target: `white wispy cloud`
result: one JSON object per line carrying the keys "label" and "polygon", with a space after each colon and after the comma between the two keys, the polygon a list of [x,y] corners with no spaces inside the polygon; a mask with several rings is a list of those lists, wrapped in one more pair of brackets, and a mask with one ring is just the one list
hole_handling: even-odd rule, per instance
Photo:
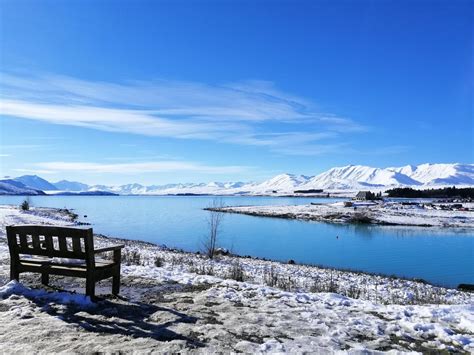
{"label": "white wispy cloud", "polygon": [[78,126],[113,132],[124,132],[144,135],[183,138],[209,139],[222,137],[225,132],[241,128],[234,124],[216,125],[209,122],[198,122],[194,120],[186,119],[175,121],[154,116],[150,112],[134,110],[99,107],[79,105],[40,104],[21,100],[9,100],[5,99],[0,102],[0,112],[4,115],[49,122],[56,124]]}
{"label": "white wispy cloud", "polygon": [[214,85],[192,82],[157,80],[146,82],[135,82],[116,83],[87,81],[65,76],[51,75],[34,75],[24,76],[1,73],[2,84],[0,114],[13,117],[114,132],[124,132],[141,135],[187,139],[210,140],[235,144],[261,146],[275,152],[297,152],[320,151],[323,145],[333,146],[330,141],[343,134],[363,131],[368,129],[348,118],[317,110],[315,105],[308,100],[278,90],[270,81],[250,81]]}
{"label": "white wispy cloud", "polygon": [[59,161],[55,162],[44,162],[35,164],[39,169],[34,172],[45,171],[58,173],[63,172],[98,173],[102,174],[107,173],[133,174],[154,173],[177,172],[187,172],[213,174],[233,174],[245,172],[252,170],[252,167],[242,166],[212,166],[195,162],[185,161],[159,161],[131,163],[119,163],[107,164],[84,162],[68,162]]}

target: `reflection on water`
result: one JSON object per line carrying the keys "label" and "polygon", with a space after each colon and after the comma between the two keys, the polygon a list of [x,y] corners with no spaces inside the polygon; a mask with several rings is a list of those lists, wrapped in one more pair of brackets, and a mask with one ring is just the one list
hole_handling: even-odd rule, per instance
{"label": "reflection on water", "polygon": [[[225,214],[220,241],[222,246],[232,249],[235,253],[283,260],[293,259],[299,262],[402,276],[422,278],[435,283],[452,286],[462,283],[474,283],[474,240],[472,231],[435,228],[333,224],[248,216],[236,214]],[[197,196],[192,197],[126,196],[111,197],[99,196],[39,196],[30,198],[33,205],[40,206],[74,208],[80,216],[87,215],[96,232],[116,236],[153,242],[192,251],[200,249],[201,242],[207,231],[206,218],[207,212],[202,209],[212,203],[213,197]],[[226,197],[222,200],[228,205],[279,205],[334,201],[325,199],[257,197]],[[10,196],[1,196],[0,203],[19,204],[24,197]]]}

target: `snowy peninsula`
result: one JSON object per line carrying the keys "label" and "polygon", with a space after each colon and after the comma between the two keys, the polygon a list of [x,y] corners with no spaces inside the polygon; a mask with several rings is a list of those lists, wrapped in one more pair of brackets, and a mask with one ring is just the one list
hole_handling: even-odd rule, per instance
{"label": "snowy peninsula", "polygon": [[410,226],[433,227],[474,228],[474,202],[452,203],[410,202],[376,201],[352,202],[341,202],[322,204],[271,206],[245,206],[210,208],[212,210],[230,213],[237,213],[255,216],[270,217],[339,223],[355,223],[389,225],[401,225]]}

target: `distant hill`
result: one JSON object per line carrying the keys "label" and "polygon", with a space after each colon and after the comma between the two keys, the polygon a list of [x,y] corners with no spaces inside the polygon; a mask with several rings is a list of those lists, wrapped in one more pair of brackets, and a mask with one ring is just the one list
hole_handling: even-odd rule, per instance
{"label": "distant hill", "polygon": [[18,181],[11,179],[0,180],[0,195],[45,195],[44,191],[33,189]]}
{"label": "distant hill", "polygon": [[55,186],[46,180],[38,176],[34,175],[25,175],[12,179],[19,182],[20,182],[26,186],[33,189],[45,191],[52,191],[57,190],[56,186]]}

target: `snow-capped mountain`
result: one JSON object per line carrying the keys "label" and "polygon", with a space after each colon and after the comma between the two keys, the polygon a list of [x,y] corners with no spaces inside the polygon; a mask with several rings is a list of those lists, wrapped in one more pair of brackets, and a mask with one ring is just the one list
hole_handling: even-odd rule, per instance
{"label": "snow-capped mountain", "polygon": [[316,188],[334,190],[354,190],[366,188],[408,186],[442,186],[461,185],[474,186],[474,164],[422,164],[417,166],[410,165],[396,168],[392,167],[383,169],[357,165],[333,168],[325,172],[310,179],[308,183],[299,187],[302,189]]}
{"label": "snow-capped mountain", "polygon": [[417,166],[413,166],[409,165],[401,168],[388,168],[410,177],[411,178],[425,185],[474,185],[474,164],[422,164]]}
{"label": "snow-capped mountain", "polygon": [[263,182],[255,186],[248,187],[254,191],[260,193],[272,193],[273,191],[286,192],[292,192],[298,187],[308,182],[310,178],[303,175],[296,175],[287,173],[278,175],[269,180]]}
{"label": "snow-capped mountain", "polygon": [[247,185],[242,182],[211,182],[209,183],[183,183],[160,185],[152,185],[146,186],[139,184],[131,184],[112,186],[100,185],[96,185],[89,187],[89,191],[102,191],[111,192],[123,195],[157,195],[180,194],[184,193],[187,194],[219,194],[225,191],[229,191]]}
{"label": "snow-capped mountain", "polygon": [[118,187],[113,187],[109,189],[110,192],[114,192],[116,193],[129,195],[138,194],[146,194],[148,189],[144,186],[140,184],[134,183],[135,184],[130,184],[122,185]]}
{"label": "snow-capped mountain", "polygon": [[38,176],[34,175],[23,175],[25,176],[21,176],[14,179],[13,180],[17,181],[32,189],[46,191],[53,191],[58,189],[52,184],[46,180]]}
{"label": "snow-capped mountain", "polygon": [[[422,164],[417,166],[408,165],[401,167],[378,168],[359,165],[351,165],[333,168],[316,176],[311,177],[289,174],[281,174],[261,183],[227,182],[192,183],[181,183],[161,185],[151,185],[147,186],[135,183],[115,186],[99,185],[90,186],[76,182],[61,181],[53,185],[38,176],[24,176],[11,180],[3,180],[3,185],[7,184],[9,186],[0,187],[0,194],[6,194],[21,193],[21,189],[31,189],[29,193],[33,194],[39,190],[47,191],[56,190],[75,192],[109,192],[124,195],[166,195],[189,194],[232,195],[251,195],[290,194],[297,190],[303,190],[322,189],[326,192],[331,190],[350,191],[373,189],[379,189],[408,186],[408,187],[429,188],[437,186],[474,186],[474,164]],[[6,181],[13,181],[21,186],[12,185]]]}
{"label": "snow-capped mountain", "polygon": [[421,185],[421,183],[399,172],[390,170],[357,165],[349,165],[349,166],[333,168],[323,173],[312,178],[305,184],[298,187],[301,189],[316,189],[345,190],[350,190],[361,189],[369,187],[398,186],[416,186]]}

